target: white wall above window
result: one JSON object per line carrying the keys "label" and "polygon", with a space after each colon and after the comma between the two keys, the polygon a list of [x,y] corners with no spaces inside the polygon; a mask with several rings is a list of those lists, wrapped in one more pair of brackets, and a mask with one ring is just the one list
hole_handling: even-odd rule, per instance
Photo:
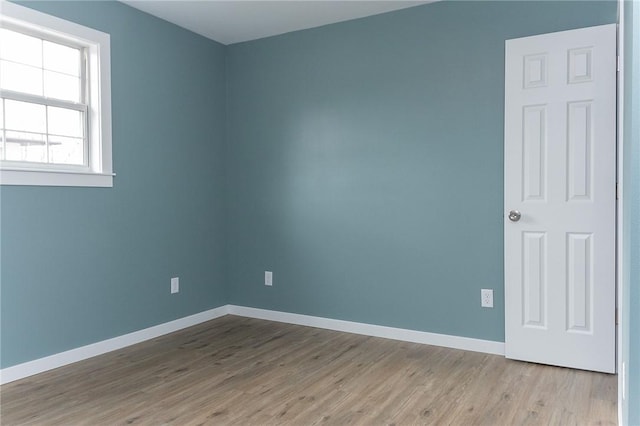
{"label": "white wall above window", "polygon": [[[9,44],[0,55],[0,65],[10,71],[15,68],[18,78],[24,73],[25,85],[6,74],[7,78],[0,82],[0,185],[74,186],[113,187],[111,125],[110,46],[110,35],[105,33],[5,1],[0,1],[0,26],[6,36],[2,43],[25,44],[16,50]],[[52,78],[69,80],[71,89],[65,91],[61,82],[46,85]],[[20,123],[34,123],[34,129],[20,128]],[[79,121],[79,126],[71,126],[65,121]],[[47,52],[54,54],[56,61],[48,59]],[[38,90],[37,79],[42,80],[42,90]],[[27,54],[30,48],[34,50],[32,57]],[[42,129],[35,125],[42,121]],[[34,82],[26,81],[28,75]],[[71,90],[77,84],[77,90]]]}

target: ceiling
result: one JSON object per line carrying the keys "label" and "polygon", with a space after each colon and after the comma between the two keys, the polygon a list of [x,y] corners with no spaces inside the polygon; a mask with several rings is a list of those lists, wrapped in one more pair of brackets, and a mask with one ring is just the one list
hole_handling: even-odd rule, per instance
{"label": "ceiling", "polygon": [[199,34],[224,44],[231,44],[285,33],[392,11],[431,2],[429,1],[380,1],[358,0],[341,1],[337,0],[311,1],[302,0],[276,1],[263,0],[259,1],[237,0],[233,1],[201,0],[168,1],[164,0],[121,0],[123,3],[178,25]]}

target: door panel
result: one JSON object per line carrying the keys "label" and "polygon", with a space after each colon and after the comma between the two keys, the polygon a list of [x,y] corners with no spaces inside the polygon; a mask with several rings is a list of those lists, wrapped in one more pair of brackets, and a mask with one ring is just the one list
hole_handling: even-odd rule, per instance
{"label": "door panel", "polygon": [[[505,356],[515,359],[607,372],[615,372],[615,220],[616,26],[612,24],[506,41],[505,83]],[[514,209],[521,213],[518,221],[510,221],[508,213]]]}

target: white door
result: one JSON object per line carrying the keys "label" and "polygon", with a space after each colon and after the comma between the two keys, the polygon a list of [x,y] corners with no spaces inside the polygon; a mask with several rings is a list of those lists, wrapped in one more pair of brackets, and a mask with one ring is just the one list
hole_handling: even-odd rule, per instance
{"label": "white door", "polygon": [[615,372],[615,264],[616,154],[616,25],[613,24],[510,40],[506,41],[505,79],[505,351],[508,358],[611,373]]}

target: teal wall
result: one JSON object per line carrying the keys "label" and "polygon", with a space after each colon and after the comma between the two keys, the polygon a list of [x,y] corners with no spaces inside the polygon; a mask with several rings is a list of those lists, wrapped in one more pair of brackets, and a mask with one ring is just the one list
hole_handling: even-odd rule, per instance
{"label": "teal wall", "polygon": [[[228,228],[227,273],[230,303],[249,306],[498,341],[504,340],[503,267],[503,151],[504,41],[511,38],[616,22],[616,2],[442,2],[228,47],[227,224]],[[495,309],[480,308],[480,288],[494,288]],[[274,271],[274,287],[263,286],[263,270]]]}
{"label": "teal wall", "polygon": [[[222,271],[223,249],[223,153],[225,134],[225,47],[117,2],[71,2],[21,3],[111,34],[113,143],[115,177],[113,189],[1,186],[1,367],[6,367],[162,323],[225,304]],[[171,276],[181,276],[181,292],[173,297],[169,292]]]}
{"label": "teal wall", "polygon": [[624,45],[625,49],[624,66],[624,127],[623,131],[624,155],[624,202],[623,261],[624,265],[623,276],[623,326],[624,334],[622,343],[623,357],[626,365],[628,381],[627,397],[622,408],[625,424],[639,426],[640,422],[640,3],[625,1],[625,22]]}

